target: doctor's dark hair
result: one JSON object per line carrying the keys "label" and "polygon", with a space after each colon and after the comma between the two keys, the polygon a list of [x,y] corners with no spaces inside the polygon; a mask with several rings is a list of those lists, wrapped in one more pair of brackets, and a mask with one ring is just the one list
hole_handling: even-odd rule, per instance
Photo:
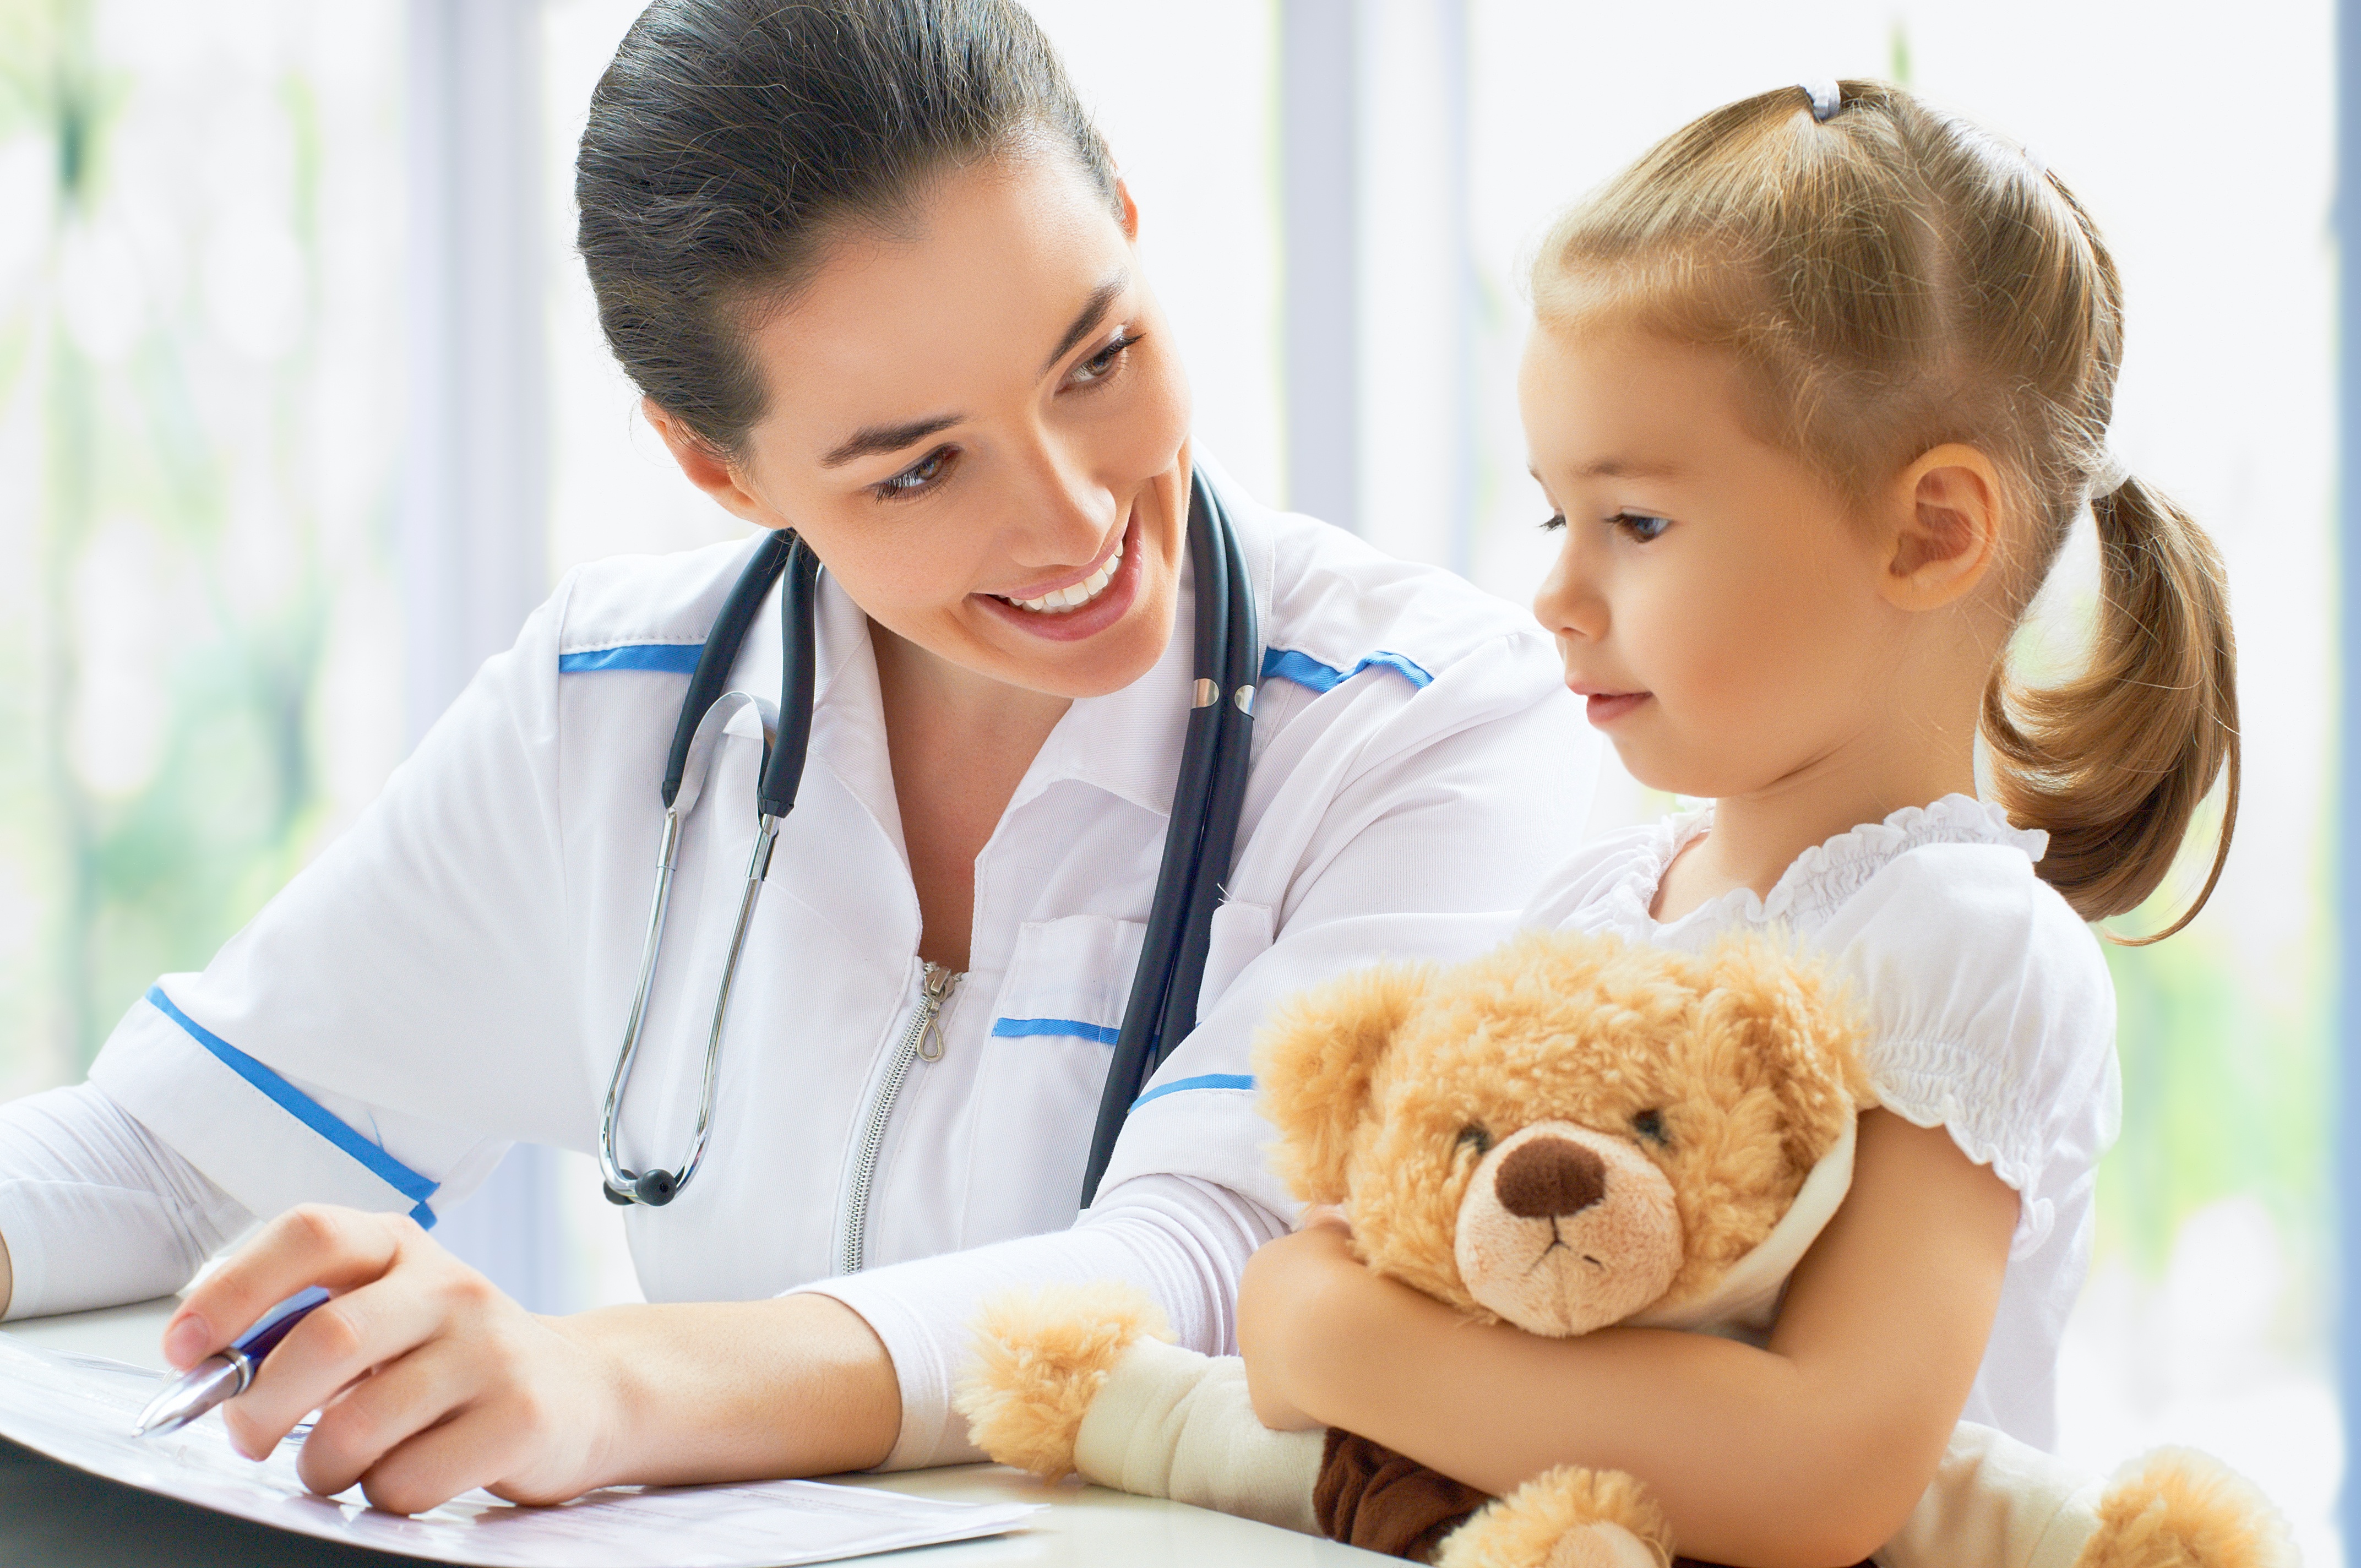
{"label": "doctor's dark hair", "polygon": [[734,456],[765,409],[764,385],[746,346],[748,331],[811,279],[830,241],[853,229],[894,235],[911,224],[930,183],[948,171],[1038,145],[1066,152],[1117,214],[1122,210],[1113,162],[1038,24],[1012,0],[657,0],[631,27],[593,94],[577,163],[577,239],[609,346],[636,386],[719,454]]}
{"label": "doctor's dark hair", "polygon": [[2185,926],[2218,883],[2235,823],[2241,776],[2234,644],[2221,558],[2201,527],[2153,487],[2117,469],[2105,445],[2123,348],[2124,293],[2115,263],[2091,217],[2066,185],[2024,149],[1882,82],[1844,81],[1824,121],[1806,89],[1789,86],[1718,109],[1675,133],[1552,229],[1534,267],[1534,302],[1543,323],[1573,330],[1614,323],[1735,355],[1749,384],[1749,422],[1858,503],[1935,446],[1956,442],[1980,449],[2002,473],[2009,526],[1998,584],[2012,619],[2022,619],[2087,503],[2097,528],[2101,575],[2095,643],[2084,670],[2056,685],[2026,686],[1997,658],[1984,693],[1981,723],[1998,798],[2015,823],[2049,835],[2038,872],[2092,922],[2134,910],[2162,883],[2213,784],[2227,774],[2218,841],[2203,891],[2160,936]]}

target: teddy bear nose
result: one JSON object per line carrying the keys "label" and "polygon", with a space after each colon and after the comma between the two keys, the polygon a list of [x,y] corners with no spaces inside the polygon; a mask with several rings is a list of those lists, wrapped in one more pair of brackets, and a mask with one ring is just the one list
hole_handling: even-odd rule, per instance
{"label": "teddy bear nose", "polygon": [[1606,1166],[1599,1155],[1583,1145],[1563,1138],[1541,1137],[1511,1151],[1501,1164],[1495,1179],[1496,1195],[1508,1212],[1521,1218],[1562,1217],[1575,1214],[1600,1201],[1606,1190]]}

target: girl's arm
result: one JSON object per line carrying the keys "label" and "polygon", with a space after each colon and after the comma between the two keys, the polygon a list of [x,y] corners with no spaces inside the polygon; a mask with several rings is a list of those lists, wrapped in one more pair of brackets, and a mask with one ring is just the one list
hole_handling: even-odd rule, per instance
{"label": "girl's arm", "polygon": [[1497,1495],[1560,1463],[1629,1471],[1653,1487],[1685,1555],[1763,1568],[1816,1568],[1863,1560],[1896,1530],[1930,1481],[1976,1375],[1997,1305],[2018,1207],[2018,1195],[1985,1168],[1971,1163],[1942,1128],[1922,1129],[1882,1110],[1862,1116],[1852,1191],[1795,1273],[1766,1350],[1699,1333],[1617,1328],[1566,1341],[1466,1322],[1451,1308],[1365,1269],[1348,1255],[1342,1231],[1318,1225],[1261,1249],[1247,1269],[1239,1303],[1239,1335],[1258,1413],[1269,1423],[1341,1426]]}

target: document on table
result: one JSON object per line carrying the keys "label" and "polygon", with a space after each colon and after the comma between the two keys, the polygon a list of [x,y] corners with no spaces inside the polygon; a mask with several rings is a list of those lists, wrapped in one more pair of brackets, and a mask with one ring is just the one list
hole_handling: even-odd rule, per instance
{"label": "document on table", "polygon": [[407,1518],[369,1508],[357,1489],[332,1499],[309,1494],[296,1476],[297,1437],[258,1464],[233,1451],[217,1411],[174,1433],[142,1440],[133,1435],[135,1417],[159,1386],[159,1375],[113,1361],[40,1350],[0,1335],[0,1435],[97,1475],[294,1532],[449,1563],[510,1568],[779,1568],[1004,1533],[1038,1510],[1034,1506],[960,1504],[812,1482],[772,1482],[671,1488],[612,1488],[551,1508],[513,1506],[478,1490],[425,1514]]}

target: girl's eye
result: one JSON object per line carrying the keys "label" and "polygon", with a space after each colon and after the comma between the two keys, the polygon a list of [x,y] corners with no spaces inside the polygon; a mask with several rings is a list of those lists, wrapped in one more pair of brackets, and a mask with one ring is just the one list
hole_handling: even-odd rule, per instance
{"label": "girl's eye", "polygon": [[906,499],[924,493],[937,487],[955,460],[958,449],[945,445],[935,450],[917,463],[873,488],[881,499]]}
{"label": "girl's eye", "polygon": [[1144,335],[1127,330],[1095,355],[1075,367],[1069,378],[1071,384],[1087,385],[1102,381],[1118,368],[1126,352],[1141,341]]}
{"label": "girl's eye", "polygon": [[1565,518],[1561,512],[1553,514],[1539,525],[1543,532],[1561,530],[1565,526]]}
{"label": "girl's eye", "polygon": [[1637,513],[1626,510],[1618,512],[1608,520],[1610,524],[1624,531],[1636,542],[1644,544],[1660,537],[1670,526],[1669,520],[1654,515]]}

